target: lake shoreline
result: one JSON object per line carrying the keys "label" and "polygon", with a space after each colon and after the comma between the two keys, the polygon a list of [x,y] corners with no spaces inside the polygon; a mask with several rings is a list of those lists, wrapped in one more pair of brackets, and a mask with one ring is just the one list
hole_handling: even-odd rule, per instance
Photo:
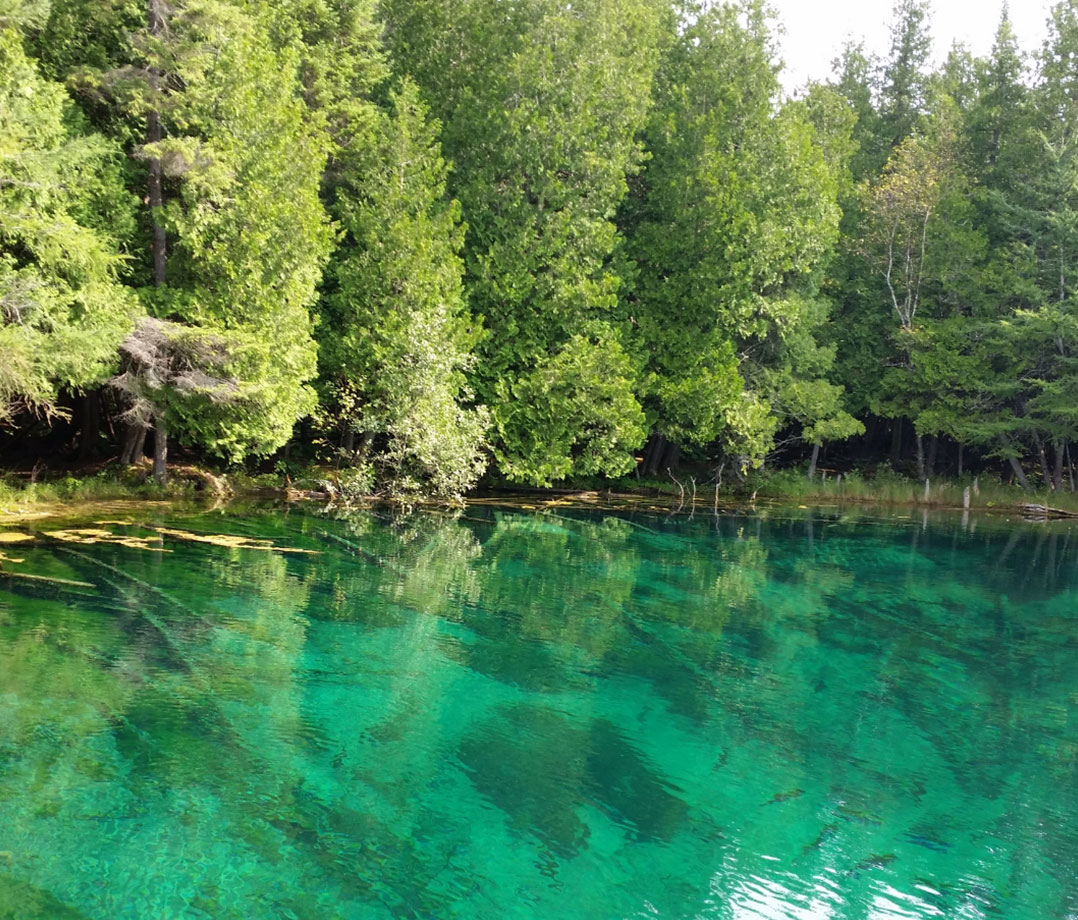
{"label": "lake shoreline", "polygon": [[980,514],[1028,516],[1033,505],[1060,512],[1059,516],[1078,515],[1078,497],[1074,493],[1026,492],[999,483],[988,483],[976,493],[970,490],[968,507],[963,504],[966,483],[942,479],[930,485],[927,500],[922,487],[912,481],[891,479],[875,490],[870,479],[807,482],[787,477],[740,484],[736,489],[678,484],[680,491],[661,483],[634,485],[623,481],[601,488],[494,488],[477,491],[454,503],[420,496],[346,495],[335,488],[332,475],[320,470],[297,480],[275,476],[252,477],[241,473],[216,473],[197,466],[177,466],[167,486],[159,487],[142,467],[97,470],[86,476],[69,471],[62,478],[13,487],[0,481],[0,524],[48,518],[73,517],[131,507],[219,506],[236,503],[318,503],[342,507],[461,508],[486,506],[530,511],[583,510],[695,515],[751,513],[765,509],[821,510],[848,507],[911,511],[974,512]]}

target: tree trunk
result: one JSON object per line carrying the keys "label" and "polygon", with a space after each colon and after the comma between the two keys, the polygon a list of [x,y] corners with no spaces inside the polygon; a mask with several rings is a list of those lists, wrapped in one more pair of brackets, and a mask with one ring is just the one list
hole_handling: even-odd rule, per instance
{"label": "tree trunk", "polygon": [[119,463],[127,467],[143,456],[148,430],[146,426],[140,423],[130,422],[125,425],[125,433]]}
{"label": "tree trunk", "polygon": [[167,481],[167,428],[163,419],[159,415],[155,420],[154,435],[153,475],[158,484],[164,486]]}
{"label": "tree trunk", "polygon": [[926,461],[926,477],[930,478],[934,476],[939,442],[939,435],[932,435],[929,441],[928,455]]}
{"label": "tree trunk", "polygon": [[[165,228],[161,221],[162,209],[164,204],[162,183],[163,173],[161,159],[155,157],[150,160],[147,193],[147,197],[152,224],[152,250],[153,280],[156,288],[165,284],[167,243]],[[159,7],[159,0],[149,0],[148,23],[150,35],[157,36],[162,32],[164,26],[162,13]],[[163,137],[159,113],[152,108],[147,116],[147,144],[159,143]],[[150,78],[151,87],[157,89],[157,77],[154,73]]]}
{"label": "tree trunk", "polygon": [[1031,487],[1030,483],[1018,459],[1012,456],[1007,458],[1010,465],[1015,474],[1016,478],[1023,489],[1030,491]]}
{"label": "tree trunk", "polygon": [[1053,490],[1057,492],[1063,492],[1064,458],[1064,444],[1061,440],[1053,443],[1055,465],[1054,466],[1052,484]]}
{"label": "tree trunk", "polygon": [[666,449],[667,442],[662,435],[657,433],[652,435],[648,443],[643,462],[643,471],[645,475],[652,476],[657,475],[661,467],[661,462]]}
{"label": "tree trunk", "polygon": [[[155,288],[165,284],[167,240],[164,226],[161,222],[161,210],[163,206],[162,177],[162,167],[160,158],[153,158],[149,165],[148,192],[148,202],[151,210],[152,230],[152,251],[153,277]],[[162,141],[162,134],[159,117],[156,112],[151,112],[147,119],[148,124],[147,136],[149,144]]]}
{"label": "tree trunk", "polygon": [[957,474],[960,479],[963,474],[964,446],[962,442],[958,442],[957,469]]}
{"label": "tree trunk", "polygon": [[808,474],[808,478],[810,481],[814,480],[820,451],[820,444],[813,444],[813,447]]}
{"label": "tree trunk", "polygon": [[78,456],[79,461],[84,462],[96,457],[98,441],[100,436],[100,406],[99,393],[94,390],[83,395],[81,402],[81,425]]}
{"label": "tree trunk", "polygon": [[1034,431],[1033,438],[1036,458],[1037,458],[1043,480],[1046,487],[1051,487],[1052,480],[1048,465],[1047,458],[1043,443],[1038,434]]}
{"label": "tree trunk", "polygon": [[[150,160],[147,193],[152,225],[152,239],[151,243],[154,287],[164,286],[166,279],[167,238],[161,216],[164,204],[162,181],[163,170],[160,158],[155,157]],[[160,412],[155,419],[153,469],[154,478],[162,487],[167,481],[167,428]],[[148,0],[148,28],[152,36],[160,36],[164,27],[164,17],[161,0]],[[158,111],[151,108],[147,116],[147,140],[149,144],[159,143],[164,137]],[[150,74],[151,89],[157,90],[157,74]]]}
{"label": "tree trunk", "polygon": [[1065,448],[1066,450],[1068,474],[1070,491],[1075,493],[1075,484],[1074,465],[1069,442]]}
{"label": "tree trunk", "polygon": [[920,434],[916,434],[915,438],[916,452],[916,468],[917,476],[919,481],[924,481],[926,477],[925,472],[925,462],[923,438]]}
{"label": "tree trunk", "polygon": [[680,448],[678,444],[667,441],[665,451],[663,452],[662,467],[665,470],[677,471],[680,459]]}
{"label": "tree trunk", "polygon": [[99,415],[107,432],[107,437],[110,444],[118,442],[118,436],[115,421],[119,410],[115,390],[110,387],[104,387],[98,391],[99,397]]}
{"label": "tree trunk", "polygon": [[903,439],[903,419],[900,417],[894,419],[892,425],[891,462],[892,466],[897,465],[900,460],[902,455]]}
{"label": "tree trunk", "polygon": [[638,468],[641,474],[647,476],[651,475],[651,469],[652,461],[655,449],[655,435],[650,435],[644,446],[643,454],[640,462]]}
{"label": "tree trunk", "polygon": [[341,448],[349,456],[353,455],[355,440],[355,430],[350,424],[346,423],[346,427],[343,434]]}

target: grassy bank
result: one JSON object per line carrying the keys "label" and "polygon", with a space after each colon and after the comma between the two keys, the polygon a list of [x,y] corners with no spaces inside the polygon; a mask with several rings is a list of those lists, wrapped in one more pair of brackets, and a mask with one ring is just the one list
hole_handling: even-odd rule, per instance
{"label": "grassy bank", "polygon": [[755,477],[749,484],[759,498],[775,501],[809,504],[852,502],[900,506],[921,506],[959,509],[963,507],[965,490],[969,488],[969,508],[981,510],[1018,507],[1028,504],[1040,504],[1078,513],[1078,493],[1053,491],[1049,489],[1023,490],[1020,486],[1008,484],[995,479],[969,476],[959,479],[930,479],[927,490],[924,482],[907,478],[884,468],[870,476],[854,471],[842,475],[832,474],[825,479],[821,473],[811,481],[802,472],[794,470],[776,471]]}
{"label": "grassy bank", "polygon": [[236,492],[237,481],[196,467],[182,466],[171,470],[168,484],[162,487],[150,477],[148,465],[125,468],[111,466],[100,469],[69,471],[39,479],[13,473],[0,474],[0,515],[23,515],[71,505],[131,500],[154,501],[188,501],[200,499],[220,500],[229,497]]}
{"label": "grassy bank", "polygon": [[[768,470],[748,474],[742,481],[726,476],[718,491],[717,501],[720,505],[763,502],[796,505],[822,505],[853,504],[962,510],[966,488],[970,490],[969,505],[970,510],[1019,510],[1028,504],[1038,504],[1078,513],[1078,493],[1045,489],[1026,490],[991,477],[968,476],[958,479],[933,478],[926,493],[925,483],[882,468],[866,471],[852,471],[840,474],[820,472],[810,481],[802,470]],[[611,484],[583,483],[579,487],[605,492],[647,495],[699,508],[714,505],[716,484],[704,473],[685,470],[663,478],[638,479],[630,476]]]}
{"label": "grassy bank", "polygon": [[[724,482],[715,495],[715,484],[699,474],[679,472],[675,479],[637,479],[631,476],[615,482],[583,482],[570,489],[495,491],[495,495],[513,494],[526,505],[532,498],[538,507],[557,500],[594,496],[594,502],[614,506],[622,499],[630,505],[642,500],[653,500],[663,506],[703,509],[717,503],[724,507],[762,502],[803,506],[849,504],[946,509],[962,509],[965,489],[970,489],[970,510],[1018,510],[1031,503],[1078,513],[1078,493],[1028,490],[991,479],[930,480],[928,491],[923,484],[884,468],[870,473],[820,474],[812,481],[798,470],[776,470],[752,474],[742,481]],[[149,463],[124,469],[115,466],[53,474],[44,480],[31,481],[24,475],[0,474],[0,515],[18,515],[74,505],[116,501],[223,501],[235,498],[272,497],[288,499],[361,500],[364,496],[349,492],[338,471],[311,469],[293,478],[270,474],[253,477],[241,472],[220,473],[195,466],[172,466],[168,483],[164,488],[151,479]],[[473,498],[473,502],[482,503],[487,499]]]}

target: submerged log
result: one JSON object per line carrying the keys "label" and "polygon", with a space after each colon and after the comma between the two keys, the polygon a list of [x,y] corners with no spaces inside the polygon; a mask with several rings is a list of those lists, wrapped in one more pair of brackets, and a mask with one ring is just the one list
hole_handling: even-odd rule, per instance
{"label": "submerged log", "polygon": [[[71,587],[94,588],[97,586],[87,582],[48,576],[37,575],[29,573],[8,571],[0,568],[0,577],[52,584]],[[23,561],[21,560],[8,560],[11,561]]]}

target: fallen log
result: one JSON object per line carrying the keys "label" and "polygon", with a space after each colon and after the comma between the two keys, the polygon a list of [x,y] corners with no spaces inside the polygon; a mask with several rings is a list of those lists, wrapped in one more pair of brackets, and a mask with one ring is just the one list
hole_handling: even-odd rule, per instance
{"label": "fallen log", "polygon": [[1044,505],[1028,503],[1021,506],[1023,510],[1030,515],[1034,515],[1040,518],[1047,519],[1051,518],[1058,519],[1078,518],[1078,512],[1055,508]]}

